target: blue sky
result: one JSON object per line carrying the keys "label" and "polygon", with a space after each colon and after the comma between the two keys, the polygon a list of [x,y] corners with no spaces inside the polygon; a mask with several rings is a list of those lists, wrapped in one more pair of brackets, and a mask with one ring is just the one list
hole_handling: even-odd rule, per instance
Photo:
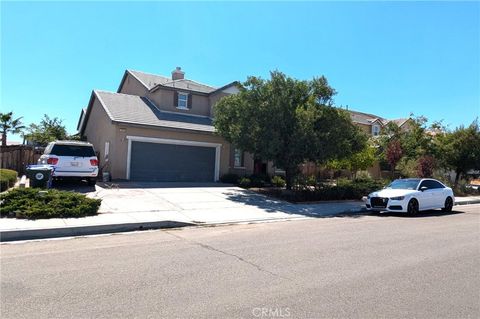
{"label": "blue sky", "polygon": [[245,80],[248,75],[267,77],[269,70],[277,69],[299,79],[307,79],[324,74],[338,93],[335,99],[336,104],[390,118],[407,117],[410,112],[426,116],[431,120],[442,120],[451,127],[470,123],[480,112],[480,4],[476,2],[313,2],[298,3],[246,2],[241,3],[103,2],[1,2],[1,112],[13,111],[16,116],[23,116],[25,123],[38,122],[44,113],[63,119],[69,132],[74,133],[81,108],[87,105],[92,89],[116,91],[125,68],[166,75],[180,65],[188,78],[216,86],[221,86],[233,80]]}

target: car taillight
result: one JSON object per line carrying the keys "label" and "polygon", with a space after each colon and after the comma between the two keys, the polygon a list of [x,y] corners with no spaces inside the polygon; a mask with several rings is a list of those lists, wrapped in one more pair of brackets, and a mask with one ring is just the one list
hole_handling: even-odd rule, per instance
{"label": "car taillight", "polygon": [[54,165],[56,165],[57,164],[59,159],[54,157],[51,157],[47,159],[47,164]]}
{"label": "car taillight", "polygon": [[93,166],[98,166],[98,160],[96,159],[90,159],[90,164]]}

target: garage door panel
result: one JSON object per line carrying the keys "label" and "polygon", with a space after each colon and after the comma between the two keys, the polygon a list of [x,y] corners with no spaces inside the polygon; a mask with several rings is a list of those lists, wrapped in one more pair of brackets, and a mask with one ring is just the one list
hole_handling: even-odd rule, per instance
{"label": "garage door panel", "polygon": [[215,148],[211,147],[205,147],[181,145],[140,142],[132,142],[131,151],[131,161],[130,176],[132,180],[143,181],[176,182],[210,182],[214,180],[215,164]]}

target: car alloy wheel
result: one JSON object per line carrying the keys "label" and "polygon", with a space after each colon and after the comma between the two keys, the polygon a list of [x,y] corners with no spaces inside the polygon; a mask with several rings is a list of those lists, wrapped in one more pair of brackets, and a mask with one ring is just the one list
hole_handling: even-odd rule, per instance
{"label": "car alloy wheel", "polygon": [[408,205],[407,210],[410,215],[415,215],[419,212],[419,208],[417,200],[413,199],[409,201]]}
{"label": "car alloy wheel", "polygon": [[445,212],[451,212],[453,207],[453,201],[451,197],[447,197],[445,201],[445,204],[443,210]]}

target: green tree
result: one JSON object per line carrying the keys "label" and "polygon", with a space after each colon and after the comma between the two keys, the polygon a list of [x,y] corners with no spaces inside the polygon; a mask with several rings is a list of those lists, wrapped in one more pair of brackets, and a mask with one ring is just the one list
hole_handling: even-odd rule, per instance
{"label": "green tree", "polygon": [[452,169],[456,172],[455,183],[455,187],[456,187],[461,176],[466,174],[470,169],[479,170],[480,168],[480,132],[478,120],[476,118],[469,127],[460,126],[452,132],[437,135],[437,144],[440,149],[439,153],[441,154],[444,166]]}
{"label": "green tree", "polygon": [[416,160],[423,156],[430,155],[432,151],[431,146],[431,135],[427,134],[427,128],[426,124],[429,120],[423,116],[418,116],[416,117],[412,114],[410,114],[409,126],[408,130],[404,131],[400,134],[400,138],[401,146],[404,152],[404,156],[408,159]]}
{"label": "green tree", "polygon": [[25,138],[35,144],[44,146],[48,144],[49,142],[57,140],[64,140],[68,138],[68,135],[65,127],[62,121],[56,117],[52,118],[45,114],[39,124],[31,123],[28,129],[29,133],[25,134]]}
{"label": "green tree", "polygon": [[2,136],[2,146],[6,146],[7,144],[7,134],[11,133],[14,134],[18,134],[22,132],[25,127],[22,122],[22,117],[21,117],[14,119],[13,116],[13,112],[9,112],[7,113],[0,113],[0,129]]}
{"label": "green tree", "polygon": [[332,100],[335,90],[329,86],[326,77],[315,78],[310,81],[302,81],[291,78],[280,72],[274,71],[268,81],[257,77],[249,77],[246,82],[240,85],[240,93],[222,98],[214,107],[214,123],[217,133],[225,138],[229,142],[261,159],[273,161],[275,166],[283,168],[286,172],[286,179],[287,189],[291,189],[293,181],[298,172],[298,165],[307,161],[312,161],[322,163],[332,159],[340,159],[348,156],[364,148],[366,138],[352,123],[348,114],[343,110],[332,107]]}
{"label": "green tree", "polygon": [[375,162],[376,158],[376,149],[372,144],[367,144],[364,149],[358,152],[354,153],[348,157],[340,160],[333,160],[328,162],[326,166],[332,169],[345,169],[350,170],[355,178],[358,171],[362,170],[366,170],[371,167],[372,167]]}

